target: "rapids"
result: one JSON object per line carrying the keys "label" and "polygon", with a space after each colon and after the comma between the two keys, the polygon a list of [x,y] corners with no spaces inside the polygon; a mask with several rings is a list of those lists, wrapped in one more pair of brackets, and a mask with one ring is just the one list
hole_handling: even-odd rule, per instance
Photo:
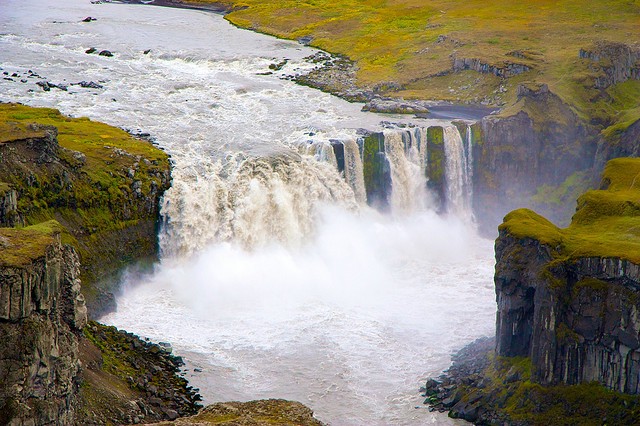
{"label": "rapids", "polygon": [[[164,196],[161,242],[162,259],[151,275],[125,274],[117,311],[102,320],[155,340],[172,341],[175,353],[186,358],[189,380],[200,389],[206,402],[277,397],[296,399],[310,406],[321,420],[337,425],[454,424],[444,415],[427,411],[417,390],[428,376],[436,376],[449,365],[451,353],[477,337],[494,332],[493,252],[491,242],[476,237],[471,220],[470,153],[456,128],[447,121],[414,120],[412,131],[380,124],[384,121],[407,122],[403,117],[360,112],[361,104],[352,104],[281,78],[316,66],[304,60],[314,49],[231,27],[221,16],[198,11],[71,0],[5,0],[0,3],[0,68],[21,75],[27,82],[0,80],[0,100],[59,108],[65,114],[88,117],[128,129],[150,133],[173,161],[173,186]],[[357,128],[383,132],[393,188],[389,212],[382,214],[367,207]],[[437,216],[425,187],[426,126],[445,126],[448,216]],[[54,83],[69,85],[67,90],[41,91],[28,69]],[[340,173],[332,142],[343,141],[345,169]],[[86,54],[89,47],[112,50],[113,58]],[[289,60],[283,69],[266,76],[270,64]],[[84,88],[70,83],[93,80],[103,88]],[[92,22],[80,22],[87,15],[98,19]]]}

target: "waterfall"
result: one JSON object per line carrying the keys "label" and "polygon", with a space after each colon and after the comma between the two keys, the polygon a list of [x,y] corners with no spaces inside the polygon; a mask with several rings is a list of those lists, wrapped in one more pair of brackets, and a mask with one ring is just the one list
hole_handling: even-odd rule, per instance
{"label": "waterfall", "polygon": [[204,171],[176,170],[173,177],[173,186],[165,193],[162,213],[165,220],[160,237],[160,243],[163,257],[185,256],[194,253],[215,242],[233,242],[245,248],[254,248],[276,243],[292,246],[300,245],[313,230],[316,217],[316,206],[323,202],[339,205],[350,210],[358,209],[353,191],[335,170],[331,162],[319,162],[312,157],[293,154],[257,158],[238,153],[209,165]]}
{"label": "waterfall", "polygon": [[345,179],[352,189],[353,189],[356,201],[363,204],[366,203],[366,193],[364,180],[362,160],[360,156],[359,148],[355,139],[351,138],[343,141],[344,155],[344,166]]}
{"label": "waterfall", "polygon": [[468,202],[469,210],[471,210],[471,205],[473,198],[473,149],[472,142],[473,138],[472,131],[472,127],[469,125],[467,125],[466,140],[467,138],[466,151],[466,171],[465,178],[466,192],[465,196]]}
{"label": "waterfall", "polygon": [[471,179],[470,175],[471,165],[471,161],[466,151],[459,130],[454,126],[444,127],[445,158],[446,158],[445,170],[446,186],[446,207],[449,212],[464,218],[472,218],[471,205]]}
{"label": "waterfall", "polygon": [[391,183],[390,205],[393,213],[411,213],[425,208],[427,195],[426,188],[426,178],[424,172],[425,168],[426,148],[420,151],[423,131],[419,129],[409,129],[386,129],[384,133],[384,144],[385,152],[391,168]]}

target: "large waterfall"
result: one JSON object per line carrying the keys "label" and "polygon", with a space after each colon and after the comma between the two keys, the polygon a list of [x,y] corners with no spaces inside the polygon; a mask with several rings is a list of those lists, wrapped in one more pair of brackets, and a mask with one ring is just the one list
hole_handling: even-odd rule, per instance
{"label": "large waterfall", "polygon": [[[62,112],[152,134],[156,144],[171,154],[173,183],[164,200],[161,235],[162,260],[149,275],[125,275],[117,311],[102,320],[155,340],[172,342],[175,353],[187,360],[187,376],[207,402],[267,398],[296,399],[310,406],[321,420],[336,425],[380,425],[451,424],[455,421],[426,409],[418,392],[421,382],[448,367],[451,352],[481,335],[494,334],[494,310],[492,242],[478,238],[469,224],[473,164],[469,143],[451,122],[364,113],[363,107],[288,81],[288,76],[317,66],[304,58],[316,52],[308,47],[234,28],[219,16],[195,11],[78,0],[5,0],[0,3],[0,67],[9,74],[35,72],[48,81],[68,84],[68,90],[42,91],[35,77],[26,77],[27,83],[0,79],[0,100],[59,108]],[[113,58],[84,53],[89,47],[113,50]],[[69,84],[84,80],[98,82],[102,89]],[[269,67],[289,60],[279,72]],[[98,19],[88,23],[80,22],[86,15]]]}

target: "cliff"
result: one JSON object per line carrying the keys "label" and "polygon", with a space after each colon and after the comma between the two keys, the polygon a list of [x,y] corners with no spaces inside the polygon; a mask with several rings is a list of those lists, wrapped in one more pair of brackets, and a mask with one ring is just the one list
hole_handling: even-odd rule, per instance
{"label": "cliff", "polygon": [[578,207],[568,228],[559,228],[531,210],[521,209],[508,214],[501,225],[495,247],[496,259],[495,279],[497,308],[495,341],[484,339],[470,345],[454,357],[454,365],[438,380],[429,380],[423,389],[427,404],[454,417],[466,419],[480,425],[508,424],[513,425],[553,424],[560,425],[638,424],[640,420],[640,325],[638,318],[640,301],[640,158],[620,158],[607,162],[599,189],[585,193],[578,200]]}
{"label": "cliff", "polygon": [[19,230],[13,229],[0,229],[0,342],[0,424],[6,425],[39,424],[74,424],[80,370],[77,335],[87,322],[87,311],[80,290],[78,255],[72,247],[61,245],[60,225],[52,221]]}
{"label": "cliff", "polygon": [[637,182],[640,175],[640,160],[627,158],[610,161],[606,166],[600,190],[587,192],[578,200],[578,208],[568,229],[560,229],[531,211],[521,210],[510,213],[500,227],[500,235],[496,242],[496,290],[498,306],[496,340],[496,354],[500,356],[526,356],[532,361],[532,379],[543,384],[576,384],[596,381],[611,389],[632,394],[640,393],[638,378],[640,374],[640,322],[637,317],[640,301],[640,186]]}
{"label": "cliff", "polygon": [[545,85],[529,85],[518,86],[518,102],[497,116],[486,116],[480,123],[473,126],[474,136],[474,212],[484,233],[493,233],[507,212],[520,207],[528,207],[540,210],[557,222],[564,222],[569,218],[574,208],[574,199],[592,182],[593,170],[599,138],[596,130],[583,122],[576,113]]}
{"label": "cliff", "polygon": [[166,155],[147,141],[136,139],[122,130],[81,118],[75,119],[63,116],[55,109],[31,108],[15,104],[0,104],[0,215],[0,227],[32,225],[54,218],[64,227],[63,241],[74,246],[81,257],[82,291],[86,298],[91,316],[96,317],[114,307],[113,292],[114,277],[123,267],[141,259],[154,259],[156,255],[157,225],[160,197],[170,183],[169,161]]}

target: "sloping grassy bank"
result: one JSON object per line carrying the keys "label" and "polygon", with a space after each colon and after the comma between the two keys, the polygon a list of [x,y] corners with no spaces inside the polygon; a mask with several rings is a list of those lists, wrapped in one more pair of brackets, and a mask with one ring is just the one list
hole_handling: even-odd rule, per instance
{"label": "sloping grassy bank", "polygon": [[105,309],[104,294],[109,291],[110,276],[134,261],[155,256],[157,224],[160,197],[171,181],[168,156],[147,141],[137,139],[122,130],[83,118],[71,118],[61,115],[56,109],[32,108],[16,104],[0,104],[0,180],[6,202],[0,218],[2,226],[28,226],[51,220],[59,221],[63,229],[63,242],[73,245],[81,255],[83,292],[94,315]]}
{"label": "sloping grassy bank", "polygon": [[572,0],[524,2],[511,2],[504,0],[472,1],[430,0],[380,0],[365,2],[348,0],[270,1],[258,0],[220,1],[198,0],[197,3],[217,3],[226,5],[231,11],[225,18],[235,25],[290,39],[309,38],[311,45],[350,58],[358,66],[357,81],[360,86],[378,90],[379,95],[508,106],[515,102],[517,86],[520,82],[544,83],[588,121],[593,121],[606,130],[603,135],[613,138],[640,117],[640,82],[636,80],[626,82],[620,81],[610,87],[598,87],[596,80],[618,59],[596,54],[589,57],[588,52],[601,51],[601,43],[622,43],[637,49],[634,40],[640,40],[640,4],[639,0],[587,1]]}

